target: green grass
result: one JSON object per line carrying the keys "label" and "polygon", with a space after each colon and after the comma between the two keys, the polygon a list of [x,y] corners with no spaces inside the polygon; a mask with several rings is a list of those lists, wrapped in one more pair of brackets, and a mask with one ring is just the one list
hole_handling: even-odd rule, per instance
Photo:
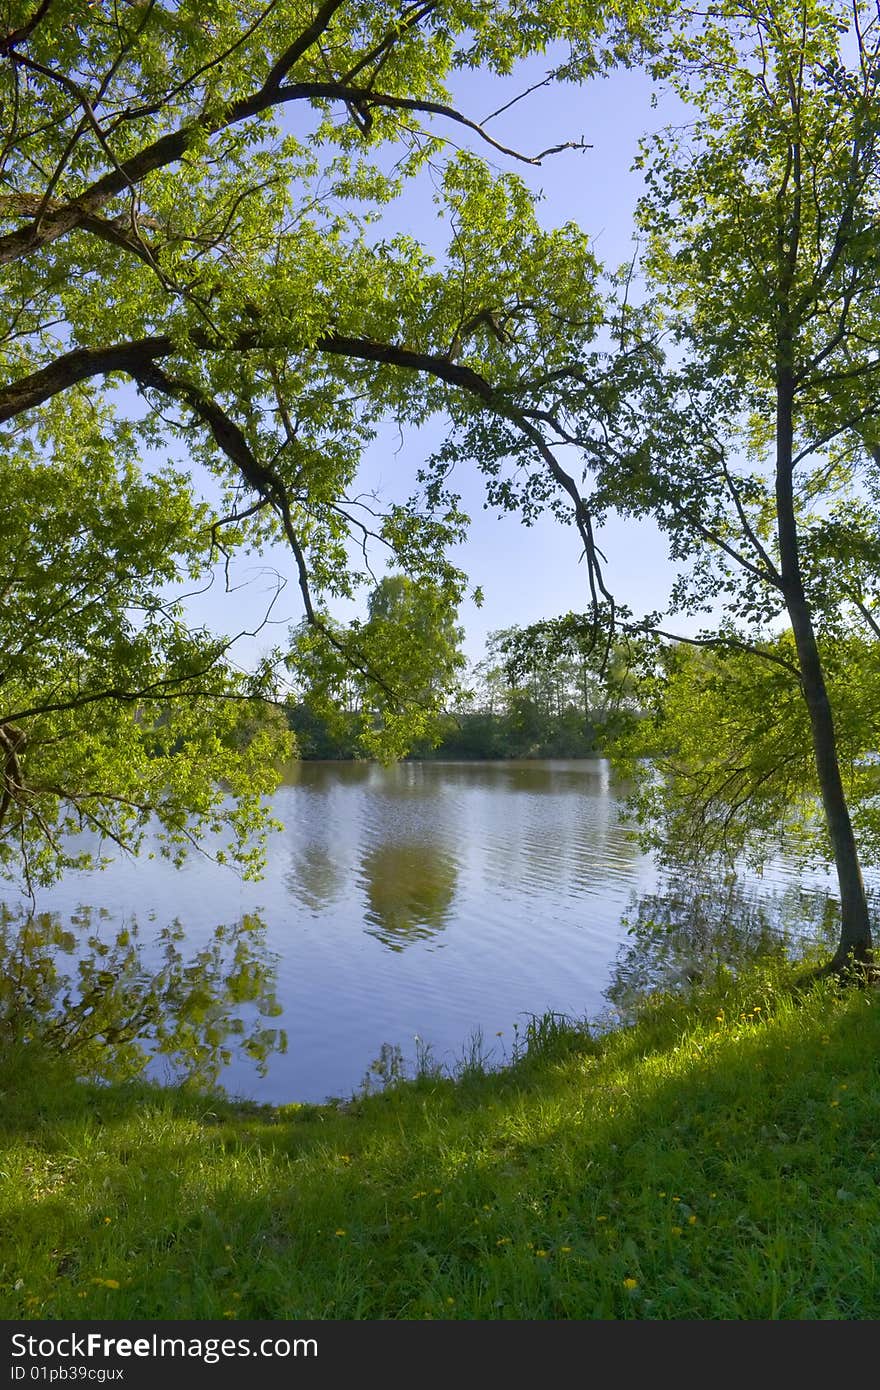
{"label": "green grass", "polygon": [[536,1028],[528,1055],[506,1071],[486,1075],[472,1062],[459,1082],[429,1076],[356,1101],[349,1107],[248,1107],[216,1097],[143,1085],[91,1086],[74,1081],[63,1065],[20,1052],[0,1064],[3,1125],[0,1158],[0,1315],[4,1318],[538,1318],[860,1319],[880,1317],[880,997],[874,989],[841,990],[830,981],[797,991],[791,969],[768,963],[686,999],[654,999],[634,1027],[598,1038],[550,1025]]}

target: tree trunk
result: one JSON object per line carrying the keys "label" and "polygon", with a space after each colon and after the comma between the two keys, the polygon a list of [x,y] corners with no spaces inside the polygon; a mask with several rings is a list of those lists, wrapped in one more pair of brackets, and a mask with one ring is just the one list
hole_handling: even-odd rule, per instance
{"label": "tree trunk", "polygon": [[793,491],[793,408],[794,388],[791,373],[785,369],[779,373],[777,391],[777,428],[776,491],[778,535],[783,595],[793,632],[804,695],[810,716],[814,755],[824,812],[835,861],[841,904],[841,936],[830,968],[838,970],[855,962],[867,962],[871,956],[872,938],[868,908],[858,855],[839,765],[833,716],[801,573]]}

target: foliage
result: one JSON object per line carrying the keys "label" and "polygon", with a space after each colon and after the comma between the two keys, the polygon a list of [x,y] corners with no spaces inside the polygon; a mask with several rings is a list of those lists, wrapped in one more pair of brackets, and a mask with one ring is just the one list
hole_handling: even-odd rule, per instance
{"label": "foliage", "polygon": [[[420,705],[431,676],[386,614],[346,628],[332,617],[332,604],[372,583],[371,552],[378,547],[413,587],[413,620],[443,624],[456,606],[465,580],[447,557],[464,524],[441,457],[393,498],[366,498],[357,480],[365,449],[379,441],[384,424],[419,425],[439,414],[486,474],[492,500],[533,510],[561,488],[535,412],[577,340],[591,337],[602,315],[587,238],[576,227],[542,228],[533,198],[508,166],[540,163],[543,153],[514,151],[450,103],[456,72],[510,73],[523,56],[565,46],[547,80],[577,81],[650,46],[653,8],[641,0],[476,4],[471,0],[432,0],[416,5],[345,0],[213,6],[209,18],[194,4],[115,5],[10,0],[0,36],[0,276],[0,423],[6,425],[0,486],[9,542],[2,571],[2,864],[37,885],[83,857],[65,838],[82,824],[118,847],[137,849],[148,817],[158,817],[174,857],[208,830],[228,828],[227,855],[253,871],[261,794],[272,786],[271,761],[292,748],[278,720],[260,727],[256,704],[285,700],[291,678],[336,696],[351,671],[371,712],[362,735],[370,751],[393,757],[429,727]],[[289,647],[265,652],[249,676],[237,671],[233,637],[188,630],[177,602],[186,583],[207,584],[218,565],[235,588],[242,558],[284,544],[307,622]],[[437,262],[401,226],[396,200],[416,177],[430,178],[450,240]],[[450,145],[459,134],[509,168],[499,176],[474,151]],[[528,456],[532,482],[514,481]]]}
{"label": "foliage", "polygon": [[516,626],[490,633],[486,658],[475,666],[467,700],[460,703],[439,747],[439,755],[484,758],[525,757],[587,757],[612,746],[623,717],[635,712],[635,689],[631,669],[631,642],[596,643],[596,632],[588,632],[582,620],[572,614],[523,628]]}
{"label": "foliage", "polygon": [[652,376],[643,404],[654,404],[651,426],[622,474],[608,470],[609,495],[625,510],[651,510],[671,536],[674,555],[686,562],[674,597],[680,610],[699,613],[714,605],[723,613],[720,636],[755,641],[774,635],[788,602],[777,533],[777,397],[783,366],[793,383],[794,470],[798,555],[810,611],[819,633],[834,630],[877,597],[876,471],[871,433],[878,406],[876,375],[876,243],[872,233],[880,176],[880,154],[874,117],[880,68],[874,7],[773,0],[744,7],[712,6],[699,30],[680,36],[656,68],[694,115],[685,138],[674,128],[645,143],[641,160],[647,189],[638,208],[654,315],[675,348],[670,367]]}
{"label": "foliage", "polygon": [[[835,682],[834,655],[862,622],[873,643],[880,631],[874,613],[880,564],[877,517],[880,320],[878,316],[876,214],[880,192],[880,19],[874,5],[806,0],[760,0],[742,6],[723,2],[685,17],[664,43],[653,70],[688,108],[689,119],[645,143],[641,162],[647,187],[639,208],[649,299],[620,324],[620,369],[625,401],[617,436],[597,464],[599,504],[660,521],[680,570],[671,608],[692,617],[712,613],[712,623],[694,640],[725,654],[748,652],[788,673],[802,693],[814,763],[813,792],[820,797],[840,887],[842,931],[836,962],[871,950],[871,933],[842,761],[853,716],[835,704],[853,684]],[[666,829],[695,832],[691,850],[722,847],[725,828],[752,815],[756,834],[778,820],[788,771],[769,786],[770,768],[798,764],[802,743],[780,746],[793,727],[762,739],[759,723],[755,749],[706,750],[716,769],[729,757],[726,805],[716,777],[708,828],[674,805]],[[733,676],[731,703],[756,708],[740,681],[740,666],[728,658],[713,670]],[[643,381],[626,381],[630,343],[642,340]],[[694,806],[706,804],[699,756],[692,760]],[[873,651],[862,645],[855,663],[875,685]],[[788,719],[789,685],[756,675],[744,682],[783,687],[782,719]],[[805,789],[802,776],[794,776],[795,815]],[[708,726],[703,715],[690,740],[691,751]],[[793,642],[779,645],[779,629],[790,626]],[[704,685],[699,702],[707,713],[713,697]],[[659,631],[660,615],[650,615],[642,626]]]}
{"label": "foliage", "polygon": [[138,467],[136,438],[131,430],[78,397],[51,403],[37,433],[11,438],[5,451],[2,511],[5,551],[0,566],[0,649],[3,653],[0,735],[0,870],[10,877],[23,875],[28,886],[49,882],[66,868],[99,864],[106,849],[138,850],[148,827],[157,830],[161,852],[176,860],[201,837],[214,837],[215,854],[253,875],[262,863],[257,832],[267,824],[261,797],[275,786],[274,764],[294,749],[277,715],[260,700],[261,677],[245,678],[225,661],[230,640],[186,627],[175,589],[206,580],[210,556],[210,516],[194,499],[186,479],[165,468],[145,476]]}
{"label": "foliage", "polygon": [[526,695],[512,694],[505,711],[493,713],[485,709],[468,708],[454,711],[435,750],[414,749],[414,756],[459,759],[494,760],[532,758],[585,758],[595,756],[601,747],[596,730],[589,721],[585,722],[576,708],[570,706],[560,716],[546,715]]}
{"label": "foliage", "polygon": [[307,756],[379,756],[389,760],[404,754],[418,741],[431,745],[441,737],[444,710],[458,689],[458,675],[466,662],[459,648],[464,632],[456,625],[459,584],[446,587],[425,581],[417,585],[406,575],[385,575],[370,594],[367,620],[354,619],[346,629],[337,626],[338,644],[332,661],[328,661],[326,647],[306,622],[300,629],[294,657],[289,659],[304,685],[291,717],[291,727],[308,733]]}
{"label": "foliage", "polygon": [[[808,712],[795,674],[792,636],[787,632],[763,649],[779,661],[757,660],[754,653],[687,646],[666,647],[651,676],[644,678],[641,687],[647,717],[633,722],[612,749],[617,769],[638,784],[630,806],[640,822],[643,842],[672,863],[720,859],[732,865],[742,853],[757,868],[784,842],[788,854],[800,854],[805,861],[833,863],[833,851],[816,796],[816,779]],[[842,773],[864,863],[880,863],[878,780],[876,761],[880,670],[873,641],[854,634],[823,643],[822,653],[833,709]]]}
{"label": "foliage", "polygon": [[[65,479],[78,459],[101,480],[94,500],[71,494],[100,555],[121,558],[116,572],[91,559],[70,646],[62,640],[62,708],[28,637],[32,616],[58,611],[50,573],[33,566],[9,611],[17,686],[1,712],[4,856],[37,883],[70,863],[65,834],[83,820],[111,841],[135,848],[151,814],[165,826],[172,855],[207,828],[232,830],[224,851],[251,869],[268,746],[284,747],[281,723],[269,720],[251,755],[238,699],[271,702],[306,689],[321,720],[340,708],[370,754],[397,757],[417,739],[433,740],[454,672],[439,640],[466,587],[450,553],[465,531],[452,471],[466,460],[484,476],[488,505],[518,512],[526,525],[546,511],[573,526],[585,557],[590,613],[539,627],[553,662],[607,626],[632,633],[660,627],[615,607],[594,532],[611,510],[658,518],[682,567],[673,606],[689,615],[721,610],[706,644],[766,658],[783,622],[791,623],[817,767],[852,942],[867,946],[867,919],[822,661],[857,616],[877,636],[878,344],[876,308],[880,21],[863,0],[721,0],[698,14],[667,3],[433,0],[414,6],[346,0],[220,8],[207,20],[187,5],[105,8],[61,1],[9,9],[0,48],[0,100],[11,118],[0,152],[0,422],[9,425],[2,483],[22,526],[40,498],[39,463]],[[549,229],[513,163],[538,164],[552,152],[515,151],[452,104],[456,72],[511,73],[522,56],[568,46],[547,80],[579,81],[640,56],[695,116],[645,147],[641,227],[649,294],[640,293],[638,266],[603,281],[586,232],[571,224]],[[306,616],[287,647],[264,653],[252,677],[236,673],[228,640],[186,631],[163,586],[205,577],[219,557],[232,584],[242,557],[282,543]],[[390,499],[363,492],[361,466],[391,424],[408,431],[442,419],[444,443]],[[400,229],[401,195],[428,178],[448,243],[434,254]],[[332,608],[374,586],[376,551],[397,575],[396,609],[343,624]],[[57,493],[31,550],[60,554],[69,516]],[[540,698],[513,699],[522,744],[541,747]],[[401,639],[404,623],[438,637],[437,650]],[[83,777],[56,752],[84,744]],[[178,456],[164,471],[145,462],[151,449]],[[105,634],[93,625],[102,604],[111,614]]]}
{"label": "foliage", "polygon": [[567,709],[576,708],[583,720],[591,722],[610,742],[621,722],[638,711],[638,694],[633,673],[640,659],[640,642],[625,635],[602,635],[580,615],[571,613],[520,628],[515,626],[490,635],[490,654],[501,663],[509,687],[525,693],[561,718]]}
{"label": "foliage", "polygon": [[790,885],[781,891],[766,884],[744,884],[733,872],[721,876],[706,870],[706,860],[689,867],[677,864],[661,876],[653,892],[633,895],[622,923],[627,927],[628,943],[619,951],[606,994],[621,1024],[638,1020],[648,995],[675,994],[683,997],[718,988],[733,973],[742,976],[773,961],[782,964],[833,944],[837,906],[831,893]]}
{"label": "foliage", "polygon": [[[406,742],[413,758],[491,759],[594,756],[599,746],[607,748],[635,708],[635,686],[630,664],[634,643],[614,642],[608,652],[598,651],[572,615],[526,628],[513,627],[489,634],[486,657],[475,665],[468,678],[457,676],[464,664],[456,646],[462,635],[448,620],[425,622],[426,595],[408,587],[406,603],[396,601],[400,656],[414,673],[418,662],[425,684],[419,701],[423,715],[433,715],[425,736],[418,737],[411,721]],[[340,666],[338,678],[346,684],[333,700],[312,687],[288,715],[304,758],[356,758],[370,751],[361,731],[378,715],[363,709],[363,684],[350,669]],[[371,625],[376,619],[376,607],[371,601]]]}

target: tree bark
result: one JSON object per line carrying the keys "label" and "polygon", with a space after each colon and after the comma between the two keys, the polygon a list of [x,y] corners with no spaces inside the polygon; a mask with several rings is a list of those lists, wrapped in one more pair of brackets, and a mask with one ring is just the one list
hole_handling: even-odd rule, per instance
{"label": "tree bark", "polygon": [[857,962],[868,962],[871,956],[872,934],[864,885],[838,758],[834,722],[812,620],[801,573],[793,490],[793,416],[794,384],[791,370],[783,367],[777,378],[776,487],[777,519],[782,589],[793,633],[804,695],[810,716],[814,756],[826,822],[834,856],[841,902],[841,935],[830,967],[836,971]]}

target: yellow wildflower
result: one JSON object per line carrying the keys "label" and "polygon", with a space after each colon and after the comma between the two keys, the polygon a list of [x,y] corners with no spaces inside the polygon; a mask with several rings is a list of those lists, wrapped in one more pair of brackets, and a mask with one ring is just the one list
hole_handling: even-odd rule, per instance
{"label": "yellow wildflower", "polygon": [[629,1277],[623,1280],[623,1287],[629,1290],[635,1290],[638,1286],[638,1282],[635,1278]]}

